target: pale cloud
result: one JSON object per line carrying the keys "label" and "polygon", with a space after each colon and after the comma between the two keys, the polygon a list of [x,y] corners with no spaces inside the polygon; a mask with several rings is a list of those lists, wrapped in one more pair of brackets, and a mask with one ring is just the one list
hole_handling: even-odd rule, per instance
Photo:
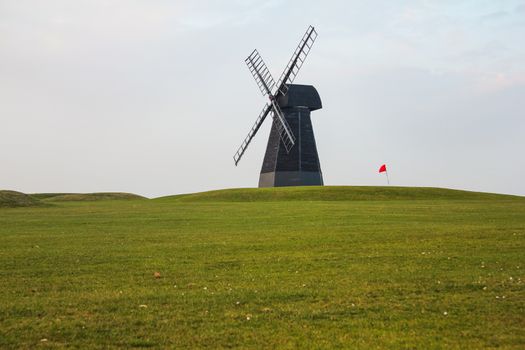
{"label": "pale cloud", "polygon": [[260,19],[261,15],[266,11],[275,10],[284,3],[280,0],[267,0],[265,1],[235,1],[231,2],[217,1],[208,1],[192,2],[186,3],[185,8],[187,15],[179,19],[179,23],[184,29],[191,30],[206,30],[221,26],[236,27],[242,27]]}
{"label": "pale cloud", "polygon": [[481,21],[496,21],[501,20],[509,16],[509,13],[505,11],[496,11],[498,12],[493,12],[488,14],[482,15],[480,18]]}
{"label": "pale cloud", "polygon": [[521,4],[517,6],[516,6],[514,11],[518,14],[522,14],[525,13],[525,3],[524,3],[522,4]]}
{"label": "pale cloud", "polygon": [[520,86],[525,87],[525,72],[514,74],[509,74],[500,72],[496,72],[492,73],[488,72],[477,76],[475,83],[475,91],[486,94],[487,93],[492,93],[511,88],[515,86],[519,87]]}

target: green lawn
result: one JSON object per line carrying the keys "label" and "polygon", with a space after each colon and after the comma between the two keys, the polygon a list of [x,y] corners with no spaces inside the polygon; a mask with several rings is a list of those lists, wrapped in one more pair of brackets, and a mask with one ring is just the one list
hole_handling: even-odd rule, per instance
{"label": "green lawn", "polygon": [[0,348],[128,348],[132,347],[175,348],[422,348],[525,348],[525,198],[436,189],[359,187],[328,187],[224,191],[150,199],[84,201],[53,201],[53,196],[32,196],[45,204],[21,208],[0,208]]}

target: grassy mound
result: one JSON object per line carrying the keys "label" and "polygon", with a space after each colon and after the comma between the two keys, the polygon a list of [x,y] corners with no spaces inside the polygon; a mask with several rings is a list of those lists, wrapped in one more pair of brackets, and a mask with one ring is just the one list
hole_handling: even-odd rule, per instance
{"label": "grassy mound", "polygon": [[[67,348],[149,348],[216,349],[487,349],[525,349],[525,296],[525,198],[436,189],[357,187],[327,187],[217,191],[158,200],[70,202],[53,202],[44,210],[34,207],[0,211],[0,349]],[[300,198],[328,200],[285,201]],[[362,199],[410,199],[406,200],[351,200]]]}
{"label": "grassy mound", "polygon": [[242,189],[229,189],[164,197],[158,198],[162,200],[173,200],[185,202],[244,202],[267,201],[332,201],[407,200],[464,200],[517,198],[521,197],[506,195],[437,188],[415,187],[404,187],[348,186],[311,186],[309,187],[252,188]]}
{"label": "grassy mound", "polygon": [[42,204],[38,199],[34,197],[20,192],[4,190],[0,190],[0,208],[5,207],[24,207],[37,206]]}
{"label": "grassy mound", "polygon": [[146,198],[135,194],[118,192],[101,192],[99,193],[48,193],[34,194],[31,196],[47,201],[94,201],[117,200],[131,200],[144,199]]}

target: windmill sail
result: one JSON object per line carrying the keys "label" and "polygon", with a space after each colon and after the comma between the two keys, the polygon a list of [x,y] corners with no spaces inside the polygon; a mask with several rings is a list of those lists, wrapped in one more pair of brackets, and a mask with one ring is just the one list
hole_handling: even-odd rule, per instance
{"label": "windmill sail", "polygon": [[236,166],[237,165],[248,146],[255,135],[264,121],[266,117],[272,109],[272,107],[270,104],[266,104],[246,137],[241,145],[238,149],[233,158]]}
{"label": "windmill sail", "polygon": [[313,26],[309,26],[308,30],[307,30],[293,54],[291,58],[283,72],[277,84],[278,88],[275,94],[277,95],[279,93],[283,95],[287,93],[288,89],[287,84],[292,84],[299,71],[302,66],[316,39],[318,34]]}
{"label": "windmill sail", "polygon": [[271,95],[271,92],[275,84],[274,80],[262,58],[259,54],[257,50],[254,50],[248,57],[245,61],[259,88],[264,97],[266,95]]}
{"label": "windmill sail", "polygon": [[281,140],[286,149],[287,153],[288,153],[295,143],[295,137],[278,104],[273,100],[272,103],[273,110],[272,112],[272,116]]}

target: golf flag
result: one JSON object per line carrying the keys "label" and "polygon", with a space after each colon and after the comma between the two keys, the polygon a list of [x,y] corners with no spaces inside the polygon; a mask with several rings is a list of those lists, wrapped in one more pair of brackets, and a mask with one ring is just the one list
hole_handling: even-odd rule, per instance
{"label": "golf flag", "polygon": [[387,184],[389,184],[388,172],[386,166],[386,164],[382,164],[384,165],[381,165],[379,169],[379,173],[383,173],[384,172],[386,176],[387,180]]}

